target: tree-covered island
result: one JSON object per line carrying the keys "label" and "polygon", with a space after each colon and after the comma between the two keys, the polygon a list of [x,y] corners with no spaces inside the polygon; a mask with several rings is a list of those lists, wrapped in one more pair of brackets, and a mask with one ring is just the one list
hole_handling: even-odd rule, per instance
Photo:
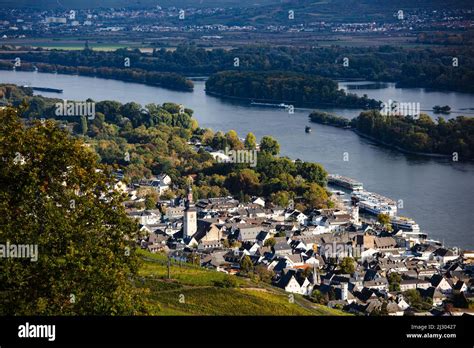
{"label": "tree-covered island", "polygon": [[318,76],[297,73],[279,72],[247,72],[225,71],[212,75],[206,82],[206,92],[218,96],[226,98],[233,98],[252,101],[275,103],[286,103],[297,107],[320,106],[334,106],[352,108],[360,108],[364,109],[373,108],[379,108],[380,102],[366,96],[360,97],[354,94],[349,94],[338,88],[338,83],[330,79]]}
{"label": "tree-covered island", "polygon": [[408,116],[384,116],[377,109],[360,112],[360,115],[351,120],[335,115],[319,111],[312,112],[309,117],[312,122],[344,128],[349,128],[364,136],[382,144],[393,147],[406,152],[452,156],[460,160],[470,160],[474,158],[474,118],[462,116],[446,120],[440,116],[435,122],[430,116],[423,114],[416,118]]}

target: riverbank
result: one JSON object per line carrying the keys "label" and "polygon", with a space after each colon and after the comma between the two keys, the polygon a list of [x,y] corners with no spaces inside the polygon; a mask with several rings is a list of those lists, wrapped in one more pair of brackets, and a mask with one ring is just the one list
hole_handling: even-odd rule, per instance
{"label": "riverbank", "polygon": [[0,70],[9,70],[27,72],[35,72],[48,73],[94,77],[141,84],[173,90],[183,92],[192,92],[194,88],[193,82],[178,74],[174,73],[167,73],[149,72],[139,69],[96,68],[78,66],[78,67],[61,66],[42,63],[35,64],[31,63],[22,63],[21,67],[17,68],[12,64],[0,64]]}
{"label": "riverbank", "polygon": [[406,154],[416,155],[423,156],[439,158],[448,158],[453,157],[450,155],[440,154],[436,153],[432,153],[418,152],[407,150],[395,145],[382,141],[371,136],[365,134],[359,131],[352,127],[343,127],[326,123],[320,123],[312,121],[311,122],[325,125],[342,129],[352,131],[359,136],[372,141],[377,144],[392,149],[399,151]]}
{"label": "riverbank", "polygon": [[354,128],[344,128],[350,130],[351,130],[358,135],[362,137],[372,141],[380,145],[382,145],[388,148],[400,151],[407,154],[423,156],[441,158],[449,158],[453,155],[449,155],[433,153],[417,152],[404,149],[398,146],[387,143],[375,138],[362,133]]}

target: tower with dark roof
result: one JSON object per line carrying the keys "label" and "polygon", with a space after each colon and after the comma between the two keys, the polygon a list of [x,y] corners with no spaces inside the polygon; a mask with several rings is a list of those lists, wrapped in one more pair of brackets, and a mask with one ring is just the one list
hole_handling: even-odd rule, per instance
{"label": "tower with dark roof", "polygon": [[196,233],[197,229],[197,210],[193,202],[193,197],[191,185],[188,190],[187,198],[186,203],[186,207],[184,211],[183,232],[183,239],[190,238]]}

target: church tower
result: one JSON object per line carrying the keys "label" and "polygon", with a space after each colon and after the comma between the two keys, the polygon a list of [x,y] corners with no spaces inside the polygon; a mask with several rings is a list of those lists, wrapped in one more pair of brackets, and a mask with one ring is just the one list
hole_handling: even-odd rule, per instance
{"label": "church tower", "polygon": [[197,210],[194,205],[193,200],[192,187],[191,189],[191,185],[188,190],[187,200],[186,203],[186,207],[184,211],[183,232],[183,239],[190,238],[196,233],[197,229]]}
{"label": "church tower", "polygon": [[315,263],[313,263],[313,276],[312,278],[313,282],[313,286],[317,286],[321,285],[321,280],[319,271]]}

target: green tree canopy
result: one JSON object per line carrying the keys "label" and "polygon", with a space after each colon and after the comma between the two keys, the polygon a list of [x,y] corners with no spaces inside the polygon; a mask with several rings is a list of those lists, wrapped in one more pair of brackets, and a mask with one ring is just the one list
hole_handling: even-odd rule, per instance
{"label": "green tree canopy", "polygon": [[275,243],[276,245],[276,240],[273,238],[268,238],[266,241],[265,239],[264,246],[267,246],[274,247]]}
{"label": "green tree canopy", "polygon": [[134,247],[138,231],[137,225],[126,216],[120,194],[111,189],[113,182],[109,176],[97,166],[97,157],[92,151],[57,127],[52,120],[25,127],[18,117],[18,109],[7,108],[0,111],[0,233],[0,242],[23,245],[28,244],[38,245],[38,258],[36,262],[26,259],[15,258],[3,259],[0,263],[0,315],[131,315],[143,313],[146,309],[140,299],[140,294],[133,284],[138,268],[138,260]]}
{"label": "green tree canopy", "polygon": [[303,178],[310,182],[316,183],[321,186],[326,186],[327,182],[327,172],[320,164],[307,162],[299,162],[298,169],[297,167],[298,171]]}
{"label": "green tree canopy", "polygon": [[275,155],[279,154],[280,150],[280,146],[279,144],[273,137],[269,136],[264,136],[261,140],[260,145],[260,149],[261,151],[271,153],[269,154]]}
{"label": "green tree canopy", "polygon": [[351,274],[355,272],[355,263],[353,258],[351,257],[344,257],[339,265],[342,273],[347,274]]}
{"label": "green tree canopy", "polygon": [[227,142],[232,149],[243,149],[243,145],[240,140],[236,131],[235,130],[231,130],[227,132],[226,135]]}
{"label": "green tree canopy", "polygon": [[283,207],[287,207],[289,203],[290,198],[290,194],[286,191],[277,191],[279,192],[272,193],[270,198],[272,203],[278,206]]}
{"label": "green tree canopy", "polygon": [[328,197],[327,193],[325,189],[319,185],[315,183],[313,183],[309,185],[308,189],[304,192],[303,197],[307,202],[310,208],[316,208],[318,209],[327,207],[328,201]]}
{"label": "green tree canopy", "polygon": [[245,148],[250,149],[252,150],[256,148],[256,138],[254,134],[250,132],[251,133],[248,133],[245,139],[244,146],[245,144]]}
{"label": "green tree canopy", "polygon": [[226,181],[226,185],[230,191],[235,193],[242,190],[247,193],[252,194],[258,194],[260,182],[259,181],[259,174],[253,170],[248,168],[236,173],[231,173],[228,177]]}
{"label": "green tree canopy", "polygon": [[253,268],[254,267],[252,262],[249,256],[247,255],[245,255],[242,259],[240,263],[240,268],[243,273],[249,273]]}
{"label": "green tree canopy", "polygon": [[377,217],[377,221],[381,224],[385,226],[390,224],[390,216],[387,214],[379,214]]}

